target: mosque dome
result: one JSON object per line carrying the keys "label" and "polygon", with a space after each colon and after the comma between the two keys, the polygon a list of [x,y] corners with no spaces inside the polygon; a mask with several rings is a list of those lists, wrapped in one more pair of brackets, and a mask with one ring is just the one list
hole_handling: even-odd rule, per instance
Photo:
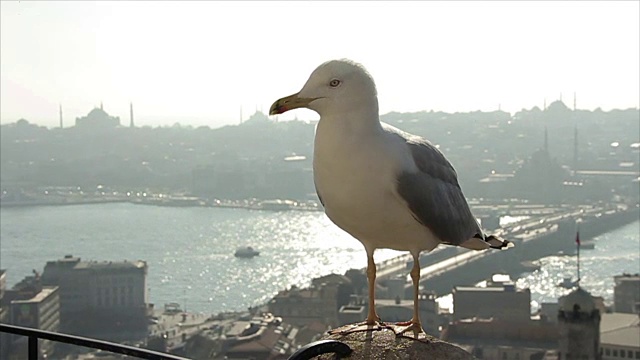
{"label": "mosque dome", "polygon": [[93,109],[88,113],[87,118],[90,118],[101,119],[109,117],[109,115],[102,109],[97,107]]}

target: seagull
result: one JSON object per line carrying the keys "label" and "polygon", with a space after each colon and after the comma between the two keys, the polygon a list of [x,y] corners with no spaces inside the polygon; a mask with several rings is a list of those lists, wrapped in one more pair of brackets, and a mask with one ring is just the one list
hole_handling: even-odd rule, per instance
{"label": "seagull", "polygon": [[[342,333],[357,331],[378,330],[388,326],[399,336],[411,331],[417,340],[424,331],[420,322],[418,301],[420,272],[419,256],[422,251],[430,251],[440,244],[459,246],[476,250],[492,248],[503,249],[513,246],[512,242],[484,233],[472,213],[459,185],[455,169],[439,149],[423,138],[403,131],[380,121],[376,86],[372,77],[362,65],[347,59],[327,61],[317,67],[299,92],[275,101],[270,109],[270,115],[276,115],[298,108],[307,108],[321,115],[315,133],[313,161],[313,175],[317,194],[328,218],[339,227],[361,242],[367,253],[368,313],[365,321]],[[375,311],[375,290],[376,268],[373,255],[375,250],[380,248],[408,251],[414,259],[410,274],[413,282],[414,309],[411,321],[388,325],[382,322]]]}

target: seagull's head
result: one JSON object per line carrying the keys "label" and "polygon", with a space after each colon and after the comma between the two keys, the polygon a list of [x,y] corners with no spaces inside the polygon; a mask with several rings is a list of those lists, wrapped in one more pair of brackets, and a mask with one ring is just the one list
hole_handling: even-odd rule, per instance
{"label": "seagull's head", "polygon": [[315,111],[321,115],[330,113],[351,111],[361,106],[374,106],[377,112],[377,91],[372,77],[362,65],[347,59],[342,59],[325,62],[313,71],[303,88],[298,93],[279,99],[273,103],[270,109],[270,115],[282,114],[287,111],[298,108],[307,108]]}

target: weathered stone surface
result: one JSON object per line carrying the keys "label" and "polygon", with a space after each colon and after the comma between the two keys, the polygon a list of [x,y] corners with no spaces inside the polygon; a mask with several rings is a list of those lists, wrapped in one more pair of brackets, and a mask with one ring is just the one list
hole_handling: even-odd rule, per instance
{"label": "weathered stone surface", "polygon": [[[471,360],[476,358],[461,348],[452,344],[443,341],[429,335],[419,340],[404,336],[398,336],[390,329],[384,328],[379,330],[355,332],[344,335],[338,334],[328,334],[322,339],[331,339],[340,341],[347,344],[353,351],[351,355],[345,359],[354,360],[399,360],[403,359],[410,360],[419,360],[423,359],[436,360],[440,359],[447,360]],[[321,360],[332,360],[336,359],[335,354],[323,354],[314,359]],[[345,329],[351,327],[346,325]]]}

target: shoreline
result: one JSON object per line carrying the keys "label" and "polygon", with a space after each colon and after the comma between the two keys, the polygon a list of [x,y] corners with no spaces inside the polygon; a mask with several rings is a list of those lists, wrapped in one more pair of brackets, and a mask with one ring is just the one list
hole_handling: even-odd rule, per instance
{"label": "shoreline", "polygon": [[62,206],[85,205],[91,205],[117,203],[128,203],[136,205],[171,207],[178,208],[185,207],[219,208],[240,209],[270,211],[323,211],[322,207],[294,205],[280,208],[274,208],[264,205],[260,202],[248,204],[241,204],[228,202],[222,203],[209,203],[205,200],[199,199],[195,199],[188,203],[177,200],[152,200],[126,199],[119,198],[111,199],[103,199],[97,198],[95,199],[85,199],[68,201],[68,199],[53,201],[40,200],[28,201],[0,201],[0,208],[24,208],[44,206]]}

